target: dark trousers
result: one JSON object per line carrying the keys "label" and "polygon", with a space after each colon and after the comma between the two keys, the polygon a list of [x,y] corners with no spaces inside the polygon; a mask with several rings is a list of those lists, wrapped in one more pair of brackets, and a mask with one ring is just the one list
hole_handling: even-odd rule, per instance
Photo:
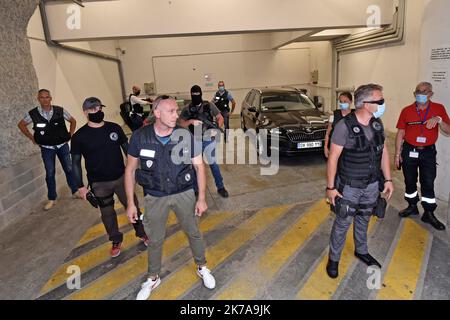
{"label": "dark trousers", "polygon": [[68,144],[66,143],[60,148],[51,149],[43,147],[41,147],[41,154],[43,161],[46,173],[46,181],[48,192],[48,200],[56,200],[57,196],[56,187],[56,177],[55,179],[56,171],[56,156],[57,156],[61,164],[63,170],[65,174],[67,182],[71,190],[72,194],[78,190],[75,184],[74,179],[72,173],[72,165],[70,153]]}
{"label": "dark trousers", "polygon": [[[202,141],[202,151],[210,168],[215,181],[216,186],[217,190],[224,188],[224,184],[219,165],[217,164],[215,156],[216,147],[217,143],[215,139],[210,140],[212,141]],[[195,174],[193,180],[195,192],[198,192],[198,187],[197,178]],[[208,152],[204,152],[206,148],[208,148]]]}
{"label": "dark trousers", "polygon": [[[331,231],[329,256],[330,260],[337,262],[340,260],[342,252],[345,246],[346,236],[349,228],[353,221],[353,234],[355,246],[355,251],[360,254],[368,254],[367,235],[368,227],[373,209],[363,209],[357,210],[353,208],[349,209],[353,213],[345,218],[338,217],[337,215]],[[341,192],[343,197],[343,199],[355,204],[366,205],[375,203],[379,196],[379,182],[375,182],[362,189],[356,188],[346,185]]]}
{"label": "dark trousers", "polygon": [[[92,182],[92,190],[97,197],[101,197],[104,203],[109,205],[100,209],[101,213],[101,218],[107,232],[110,241],[117,243],[123,241],[123,234],[119,231],[116,210],[115,212],[113,198],[115,193],[118,197],[120,202],[126,209],[127,203],[126,194],[124,184],[124,176],[123,176],[117,180],[104,182]],[[133,225],[136,237],[141,237],[146,236],[142,222],[139,218]],[[136,195],[134,195],[134,200],[138,210],[138,215],[140,218],[141,213]]]}
{"label": "dark trousers", "polygon": [[224,119],[224,130],[225,128],[224,137],[224,142],[226,143],[228,138],[229,122],[229,111],[222,111],[221,113]]}
{"label": "dark trousers", "polygon": [[[434,145],[421,150],[418,149],[408,143],[404,143],[402,153],[402,168],[406,187],[405,200],[411,205],[417,205],[419,198],[417,190],[417,180],[419,176],[421,187],[422,205],[425,211],[434,212],[437,207],[436,202],[434,188],[434,182],[437,174],[436,161],[436,156],[437,152]],[[411,152],[416,152],[419,154],[418,158],[411,157]]]}

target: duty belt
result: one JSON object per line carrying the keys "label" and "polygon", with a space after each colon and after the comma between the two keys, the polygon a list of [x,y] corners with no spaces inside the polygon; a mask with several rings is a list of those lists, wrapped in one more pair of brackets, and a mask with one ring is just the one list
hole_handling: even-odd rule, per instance
{"label": "duty belt", "polygon": [[373,183],[378,181],[380,179],[377,177],[370,177],[366,179],[347,179],[341,176],[339,176],[339,184],[346,185],[347,185],[354,188],[364,189],[368,187],[367,186]]}
{"label": "duty belt", "polygon": [[405,141],[404,144],[407,146],[412,149],[421,150],[435,150],[435,145],[433,144],[434,145],[424,146],[416,146],[409,143]]}

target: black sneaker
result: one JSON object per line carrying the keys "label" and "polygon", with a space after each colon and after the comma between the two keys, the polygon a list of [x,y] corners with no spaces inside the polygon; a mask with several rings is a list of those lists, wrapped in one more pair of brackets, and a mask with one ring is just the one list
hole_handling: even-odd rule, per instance
{"label": "black sneaker", "polygon": [[218,192],[222,197],[227,198],[229,197],[229,195],[226,189],[224,187],[219,189],[218,188]]}

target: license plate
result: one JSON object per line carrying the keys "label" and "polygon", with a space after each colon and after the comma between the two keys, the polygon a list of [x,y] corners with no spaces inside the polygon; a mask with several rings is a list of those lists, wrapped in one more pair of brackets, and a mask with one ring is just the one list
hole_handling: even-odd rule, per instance
{"label": "license plate", "polygon": [[321,147],[322,147],[322,141],[314,141],[310,142],[306,142],[298,143],[298,149],[316,148]]}

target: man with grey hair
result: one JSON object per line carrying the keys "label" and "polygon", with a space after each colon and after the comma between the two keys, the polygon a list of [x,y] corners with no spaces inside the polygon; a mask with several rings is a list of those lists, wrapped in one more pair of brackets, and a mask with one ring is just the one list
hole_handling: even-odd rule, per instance
{"label": "man with grey hair", "polygon": [[439,132],[439,126],[446,134],[450,133],[450,121],[445,108],[442,104],[435,103],[430,100],[433,95],[432,86],[429,82],[422,82],[417,85],[414,95],[416,101],[403,109],[399,118],[397,125],[398,130],[396,140],[395,163],[398,169],[403,168],[406,189],[405,192],[405,199],[408,203],[408,207],[399,213],[400,217],[405,218],[411,215],[419,215],[417,205],[419,198],[417,187],[418,170],[420,175],[422,205],[424,212],[421,218],[423,222],[428,223],[438,230],[445,230],[445,225],[435,217],[434,212],[437,207],[434,189],[434,182],[437,174],[436,165],[436,149],[435,144],[438,138]]}
{"label": "man with grey hair", "polygon": [[345,242],[347,231],[353,221],[354,223],[355,256],[369,266],[375,265],[381,268],[380,263],[368,253],[367,232],[369,222],[372,214],[383,218],[386,202],[381,196],[380,192],[387,194],[387,198],[390,199],[394,190],[391,177],[388,151],[386,146],[383,125],[380,119],[386,109],[381,86],[374,84],[368,84],[358,88],[355,93],[355,111],[337,123],[333,135],[327,167],[327,197],[330,201],[332,210],[336,213],[336,218],[331,231],[329,257],[326,269],[328,274],[332,278],[338,278],[338,265]]}

